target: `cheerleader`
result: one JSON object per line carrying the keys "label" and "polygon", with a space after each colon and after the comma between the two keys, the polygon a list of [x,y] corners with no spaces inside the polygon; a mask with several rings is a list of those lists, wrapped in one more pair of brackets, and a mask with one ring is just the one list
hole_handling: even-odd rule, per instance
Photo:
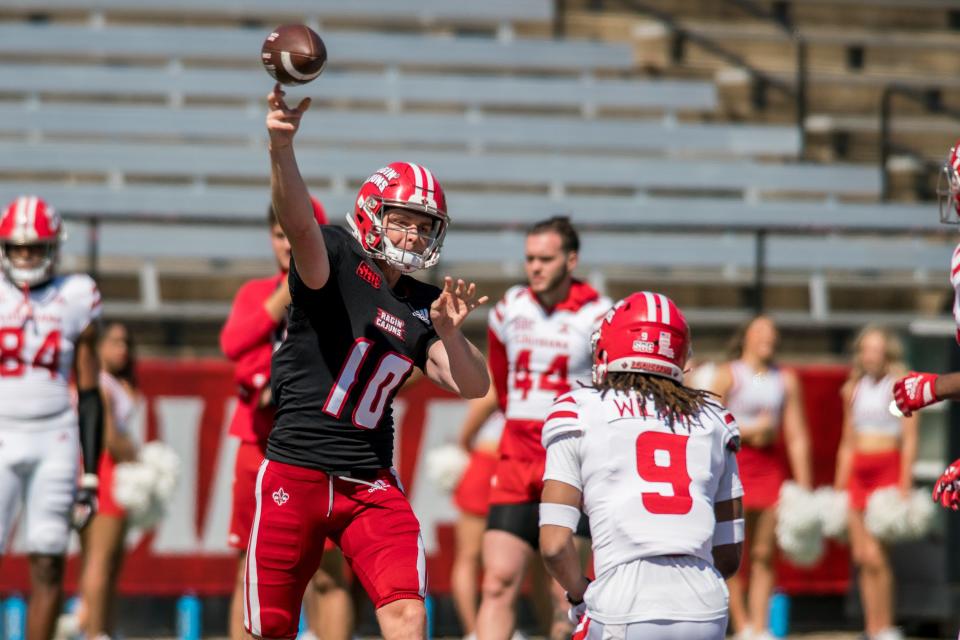
{"label": "cheerleader", "polygon": [[470,461],[453,495],[454,501],[459,513],[455,528],[456,544],[455,558],[451,570],[451,591],[464,634],[468,635],[474,633],[478,601],[478,580],[480,573],[481,545],[486,525],[490,484],[499,459],[498,445],[505,419],[497,404],[497,395],[492,385],[486,397],[470,401],[468,412],[461,430],[459,446],[470,454]]}
{"label": "cheerleader", "polygon": [[[748,323],[735,340],[733,352],[734,360],[716,367],[712,388],[740,425],[742,447],[737,456],[741,480],[744,488],[743,505],[745,513],[746,540],[750,561],[749,590],[745,595],[742,583],[742,572],[728,580],[731,626],[738,638],[766,639],[771,637],[767,631],[768,604],[775,582],[774,566],[776,507],[781,486],[792,471],[795,482],[810,490],[812,482],[808,435],[799,382],[791,372],[780,369],[775,363],[778,331],[772,319],[758,315]],[[786,446],[789,469],[777,445],[781,438]]]}
{"label": "cheerleader", "polygon": [[82,602],[78,620],[88,639],[108,638],[114,634],[114,609],[117,583],[123,559],[125,536],[128,524],[125,510],[117,504],[113,494],[113,471],[117,463],[131,461],[137,458],[137,445],[130,433],[131,420],[141,401],[135,370],[136,364],[132,340],[128,328],[121,323],[115,322],[108,325],[102,335],[99,347],[99,354],[101,366],[100,384],[110,404],[113,420],[107,422],[105,445],[99,464],[99,477],[98,510],[91,523],[82,535],[84,563],[81,579],[81,592]]}
{"label": "cheerleader", "polygon": [[844,427],[837,460],[835,488],[848,491],[850,506],[848,519],[852,557],[859,570],[859,587],[866,634],[870,640],[900,640],[904,637],[893,625],[893,576],[887,549],[866,529],[864,517],[867,501],[872,492],[883,487],[896,486],[906,499],[912,486],[912,470],[917,448],[917,417],[894,417],[888,408],[893,398],[893,383],[906,369],[901,360],[902,348],[895,336],[883,328],[868,326],[861,331],[855,342],[851,373],[842,390],[844,405]]}

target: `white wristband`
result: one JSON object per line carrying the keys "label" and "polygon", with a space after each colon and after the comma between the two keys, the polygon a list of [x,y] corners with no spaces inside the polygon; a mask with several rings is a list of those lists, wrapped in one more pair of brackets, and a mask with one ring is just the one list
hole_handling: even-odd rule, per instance
{"label": "white wristband", "polygon": [[744,537],[745,523],[743,517],[729,521],[721,521],[716,523],[715,530],[712,542],[713,546],[717,546],[740,543],[744,541]]}
{"label": "white wristband", "polygon": [[80,487],[86,489],[97,489],[99,486],[99,477],[95,474],[86,473],[81,476],[79,484]]}
{"label": "white wristband", "polygon": [[539,507],[539,526],[550,525],[561,526],[576,531],[581,517],[581,513],[579,509],[575,507],[567,505],[552,503],[541,503]]}

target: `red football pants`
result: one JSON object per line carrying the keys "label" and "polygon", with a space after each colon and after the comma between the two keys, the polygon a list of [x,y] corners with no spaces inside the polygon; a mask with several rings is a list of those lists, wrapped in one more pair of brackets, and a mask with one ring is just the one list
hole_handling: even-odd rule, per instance
{"label": "red football pants", "polygon": [[259,470],[256,486],[256,510],[248,548],[244,582],[244,620],[247,631],[261,638],[293,638],[297,635],[300,607],[305,588],[320,563],[326,538],[332,539],[342,550],[346,560],[377,608],[400,599],[423,599],[426,592],[425,554],[419,524],[392,470],[385,469],[363,479],[329,475],[321,471],[265,460]]}

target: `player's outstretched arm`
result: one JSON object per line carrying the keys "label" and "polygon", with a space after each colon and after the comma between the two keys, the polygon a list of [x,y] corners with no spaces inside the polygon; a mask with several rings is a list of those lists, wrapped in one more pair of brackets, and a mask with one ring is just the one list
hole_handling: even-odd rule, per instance
{"label": "player's outstretched arm", "polygon": [[432,324],[439,338],[429,349],[425,373],[435,383],[451,390],[465,398],[480,398],[487,394],[490,386],[490,380],[485,359],[479,349],[467,340],[460,328],[469,313],[489,300],[487,296],[477,297],[475,284],[457,280],[455,286],[451,277],[445,277],[443,291],[431,306],[430,315]]}
{"label": "player's outstretched arm", "polygon": [[322,288],[329,278],[330,266],[321,230],[315,219],[307,188],[300,173],[293,147],[293,141],[303,115],[310,106],[310,98],[305,98],[293,109],[286,104],[281,86],[277,83],[267,99],[269,110],[266,121],[269,137],[272,203],[281,226],[289,239],[297,270],[304,283],[312,289]]}
{"label": "player's outstretched arm", "polygon": [[899,411],[905,416],[910,416],[913,412],[943,400],[960,400],[960,372],[939,375],[933,373],[911,372],[894,383],[894,400]]}

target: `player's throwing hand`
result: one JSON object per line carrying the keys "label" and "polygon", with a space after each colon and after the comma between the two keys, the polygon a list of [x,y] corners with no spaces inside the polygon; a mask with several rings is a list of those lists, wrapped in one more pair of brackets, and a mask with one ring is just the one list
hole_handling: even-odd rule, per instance
{"label": "player's throwing hand", "polygon": [[441,336],[446,332],[458,329],[470,312],[488,301],[488,296],[477,297],[476,286],[473,282],[466,284],[462,279],[458,279],[455,286],[452,278],[448,276],[444,278],[444,286],[440,296],[431,304],[430,318],[436,332]]}
{"label": "player's throwing hand", "polygon": [[270,138],[270,146],[275,149],[290,145],[299,127],[302,116],[309,108],[311,101],[309,97],[303,98],[296,108],[291,109],[284,100],[285,93],[278,82],[267,96],[269,111],[267,115],[266,123]]}

